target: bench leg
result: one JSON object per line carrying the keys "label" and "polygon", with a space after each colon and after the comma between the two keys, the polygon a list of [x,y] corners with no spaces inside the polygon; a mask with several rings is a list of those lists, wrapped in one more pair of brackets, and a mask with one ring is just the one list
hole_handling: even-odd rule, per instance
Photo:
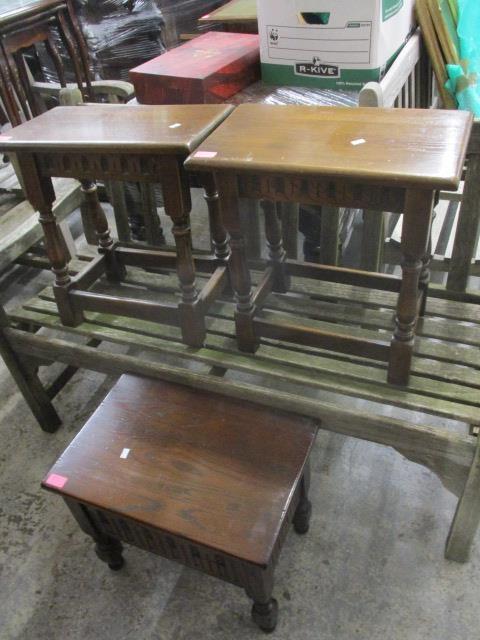
{"label": "bench leg", "polygon": [[465,562],[469,559],[470,551],[474,537],[480,523],[480,437],[479,437],[475,454],[465,486],[463,493],[458,502],[455,514],[447,540],[445,553],[445,557],[450,560],[460,562]]}
{"label": "bench leg", "polygon": [[43,431],[51,433],[55,432],[61,424],[61,420],[52,404],[50,399],[41,382],[35,372],[26,368],[14,351],[4,333],[3,329],[8,326],[8,320],[5,311],[0,306],[0,354],[11,374],[17,384],[19,389]]}

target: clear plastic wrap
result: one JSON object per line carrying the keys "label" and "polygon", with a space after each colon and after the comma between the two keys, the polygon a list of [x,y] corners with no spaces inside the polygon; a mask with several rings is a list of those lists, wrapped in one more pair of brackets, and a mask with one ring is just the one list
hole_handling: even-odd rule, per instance
{"label": "clear plastic wrap", "polygon": [[74,7],[82,28],[87,44],[95,77],[101,79],[115,79],[128,80],[129,69],[159,55],[165,51],[162,35],[165,24],[161,11],[154,0],[75,0]]}
{"label": "clear plastic wrap", "polygon": [[260,81],[248,87],[230,98],[227,102],[235,104],[250,103],[261,103],[284,105],[290,104],[356,107],[358,104],[358,92],[350,92],[338,90],[324,89],[320,88],[316,89],[301,87],[277,86],[268,85]]}
{"label": "clear plastic wrap", "polygon": [[211,24],[198,22],[199,18],[209,13],[220,6],[225,4],[225,0],[156,0],[156,4],[162,13],[165,21],[164,40],[168,49],[181,43],[182,37],[186,35],[202,33],[206,31],[210,31],[215,28]]}

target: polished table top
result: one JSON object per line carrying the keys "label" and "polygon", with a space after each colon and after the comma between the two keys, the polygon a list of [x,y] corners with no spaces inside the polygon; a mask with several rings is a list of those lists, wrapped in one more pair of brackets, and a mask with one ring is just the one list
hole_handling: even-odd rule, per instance
{"label": "polished table top", "polygon": [[362,181],[384,183],[401,187],[420,186],[433,189],[457,189],[460,180],[472,122],[471,114],[460,111],[398,109],[338,108],[293,105],[285,106],[258,104],[246,104],[238,107],[233,113],[199,148],[187,161],[186,167],[198,170],[235,170],[252,173],[258,172],[290,175],[297,174],[357,179]]}
{"label": "polished table top", "polygon": [[257,22],[257,0],[231,0],[230,2],[206,15],[202,16],[199,20],[199,22],[218,22],[222,23],[235,22]]}
{"label": "polished table top", "polygon": [[119,381],[53,467],[44,482],[44,487],[55,491],[60,485],[51,480],[62,476],[67,481],[60,486],[62,495],[102,508],[257,564],[268,564],[276,539],[292,498],[292,490],[300,478],[306,458],[313,444],[317,429],[313,420],[265,407],[174,384],[124,375]]}
{"label": "polished table top", "polygon": [[55,151],[74,150],[90,152],[100,151],[133,151],[142,152],[163,151],[174,154],[188,154],[229,114],[233,107],[229,105],[192,105],[136,106],[103,104],[95,105],[57,107],[9,131],[7,135],[0,136],[0,149],[4,151],[16,151],[20,150],[45,151],[50,149]]}

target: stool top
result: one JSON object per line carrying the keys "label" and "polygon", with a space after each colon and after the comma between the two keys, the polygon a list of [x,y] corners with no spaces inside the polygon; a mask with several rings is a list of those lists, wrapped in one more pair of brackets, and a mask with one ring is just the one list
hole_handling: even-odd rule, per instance
{"label": "stool top", "polygon": [[316,434],[316,425],[311,420],[242,401],[174,384],[123,375],[106,398],[53,467],[42,484],[46,488],[80,501],[138,521],[142,523],[259,565],[267,565],[282,524]]}
{"label": "stool top", "polygon": [[355,109],[292,105],[245,104],[238,107],[233,113],[186,161],[187,168],[207,171],[211,170],[274,174],[334,177],[401,187],[413,187],[456,189],[460,180],[472,122],[471,114],[461,111],[360,108]]}
{"label": "stool top", "polygon": [[55,151],[60,153],[70,151],[80,151],[92,153],[110,151],[119,152],[164,152],[183,155],[190,153],[220,123],[224,120],[233,108],[229,105],[161,105],[157,106],[141,105],[136,106],[122,105],[89,105],[57,107],[12,129],[6,134],[0,136],[0,151]]}

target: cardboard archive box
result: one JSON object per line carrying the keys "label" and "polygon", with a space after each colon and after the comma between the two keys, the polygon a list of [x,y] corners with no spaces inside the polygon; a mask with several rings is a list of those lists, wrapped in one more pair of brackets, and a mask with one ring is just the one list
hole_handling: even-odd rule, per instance
{"label": "cardboard archive box", "polygon": [[360,89],[366,82],[380,80],[388,66],[405,43],[415,26],[414,11],[415,0],[258,0],[258,17],[261,48],[262,78],[268,83],[277,84],[349,89]]}

